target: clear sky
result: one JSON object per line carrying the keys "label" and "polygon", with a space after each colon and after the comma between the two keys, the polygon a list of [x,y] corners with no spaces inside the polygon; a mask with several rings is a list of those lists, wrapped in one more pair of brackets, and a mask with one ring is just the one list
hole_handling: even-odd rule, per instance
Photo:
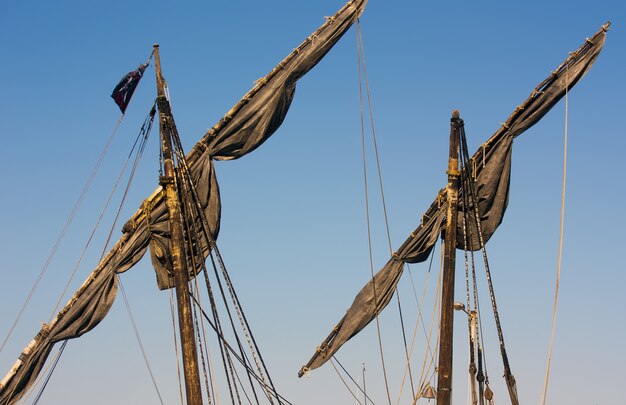
{"label": "clear sky", "polygon": [[[569,101],[569,143],[566,216],[560,301],[548,404],[623,404],[626,322],[623,301],[626,276],[623,260],[626,195],[621,177],[626,134],[621,120],[626,109],[623,73],[626,60],[626,6],[622,1],[428,2],[371,0],[361,20],[393,246],[397,247],[417,225],[421,215],[444,184],[450,111],[459,108],[472,149],[488,138],[535,86],[608,20],[614,22],[601,55],[587,76],[571,91]],[[305,1],[272,0],[263,2],[45,2],[7,2],[0,7],[0,50],[2,177],[0,252],[0,338],[4,337],[37,276],[120,113],[108,95],[121,77],[148,58],[153,43],[158,42],[177,124],[187,149],[191,147],[247,90],[343,4],[343,0]],[[370,276],[364,204],[355,29],[351,30],[317,67],[301,80],[291,110],[279,131],[258,150],[240,160],[216,163],[223,205],[222,230],[218,242],[278,389],[294,404],[354,404],[329,364],[300,380],[295,376]],[[538,124],[515,141],[508,213],[488,248],[509,357],[523,404],[540,402],[550,330],[558,242],[565,111],[563,100]],[[69,345],[40,404],[140,404],[158,403],[120,296],[106,319],[94,331]],[[3,376],[51,312],[154,97],[154,69],[148,69],[92,190],[12,339],[0,355],[0,372]],[[175,403],[178,397],[167,294],[158,291],[148,259],[121,276],[165,403]],[[367,391],[377,405],[386,403],[374,324],[340,350],[339,359],[356,377],[366,363]],[[402,374],[402,345],[395,298],[381,318],[392,399],[398,396]],[[127,218],[157,185],[158,156],[155,130],[122,217]],[[488,365],[496,403],[507,403],[495,332],[484,292]],[[465,319],[457,315],[455,403],[465,403],[467,358]],[[389,258],[380,203],[372,202],[374,267],[378,269]],[[399,287],[407,329],[412,332],[417,312],[410,279],[405,273]],[[98,260],[100,245],[86,256],[70,289],[79,286]],[[415,288],[421,295],[427,267],[411,267]],[[463,269],[459,270],[457,300],[465,300]],[[418,348],[414,368],[420,370],[424,348]],[[370,153],[369,176],[375,176]]]}

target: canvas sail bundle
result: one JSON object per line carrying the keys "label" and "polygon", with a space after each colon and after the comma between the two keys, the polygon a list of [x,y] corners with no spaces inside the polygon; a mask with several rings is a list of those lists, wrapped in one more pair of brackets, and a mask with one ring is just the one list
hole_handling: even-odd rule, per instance
{"label": "canvas sail bundle", "polygon": [[[256,149],[272,135],[283,122],[295,93],[296,82],[317,64],[360,16],[368,0],[351,0],[279,64],[249,92],[195,145],[186,157],[205,218],[191,218],[195,222],[206,219],[211,234],[210,238],[215,240],[219,231],[220,207],[219,189],[212,161],[237,159]],[[0,383],[0,404],[11,404],[19,400],[36,379],[44,364],[55,342],[78,337],[94,328],[106,315],[115,300],[117,289],[116,275],[129,269],[140,260],[149,246],[159,289],[173,288],[171,257],[169,246],[169,225],[163,190],[159,187],[123,227],[123,235],[65,307],[49,325],[45,325],[35,338],[24,350],[16,363]],[[199,249],[203,259],[208,256],[210,241],[203,240]],[[197,273],[200,269],[201,263],[191,270]]]}
{"label": "canvas sail bundle", "polygon": [[0,404],[11,404],[17,401],[36,380],[54,344],[60,341],[79,337],[93,329],[106,315],[114,302],[117,291],[117,283],[116,274],[125,271],[137,263],[146,251],[147,244],[136,238],[130,237],[127,244],[118,242],[111,251],[92,273],[52,322],[48,325],[44,324],[41,330],[23,351],[18,360],[6,376],[0,383]]}
{"label": "canvas sail bundle", "polygon": [[[570,56],[546,79],[530,95],[511,115],[498,131],[478,149],[469,163],[474,169],[477,210],[481,221],[483,238],[486,243],[502,221],[508,200],[513,139],[534,125],[584,76],[598,56],[605,42],[607,24]],[[441,190],[433,203],[424,215],[421,223],[390,259],[359,292],[344,316],[318,348],[307,364],[299,372],[299,376],[322,365],[334,355],[342,345],[359,332],[379,314],[391,300],[403,271],[404,264],[422,262],[426,260],[438,237],[445,228],[446,218],[445,191]],[[465,207],[459,205],[457,249],[464,249],[462,217]],[[469,240],[469,250],[481,249],[478,237]],[[463,201],[464,189],[459,189],[459,201]],[[477,235],[475,230],[469,234]],[[467,207],[473,212],[474,207]]]}

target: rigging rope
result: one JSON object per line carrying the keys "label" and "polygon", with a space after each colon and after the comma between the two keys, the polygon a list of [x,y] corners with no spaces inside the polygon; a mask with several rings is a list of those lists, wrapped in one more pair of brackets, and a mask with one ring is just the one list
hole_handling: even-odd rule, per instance
{"label": "rigging rope", "polygon": [[348,391],[351,395],[356,401],[358,405],[362,405],[362,403],[359,399],[357,395],[354,393],[345,380],[341,375],[339,371],[332,360],[335,359],[333,358],[335,357],[331,358],[331,364],[337,375]]}
{"label": "rigging rope", "polygon": [[[210,255],[215,275],[220,291],[242,359],[249,362],[236,330],[224,290],[213,255],[216,257],[229,293],[231,300],[258,371],[259,375],[253,377],[261,379],[261,386],[268,400],[272,403],[272,395],[280,400],[259,350],[235,290],[220,253],[212,237],[205,214],[201,207],[200,200],[188,167],[181,141],[176,130],[173,130],[171,135],[174,142],[178,163],[178,174],[179,182],[185,189],[179,189],[182,200],[184,196],[190,196],[183,208],[195,218],[200,218],[200,224],[187,224],[190,245],[189,251],[194,253],[194,246],[202,246],[199,235],[202,234],[207,242],[210,249]],[[226,352],[233,383],[235,375],[230,355]],[[248,377],[256,400],[258,401],[252,378],[249,373]],[[207,288],[210,289],[203,258],[202,266],[207,284]],[[217,319],[214,302],[212,300],[212,309],[214,313],[214,319]],[[239,400],[240,400],[237,385],[232,385]],[[269,381],[269,386],[265,379],[265,373]],[[189,215],[183,214],[183,218],[189,218]],[[267,390],[272,389],[273,394]]]}
{"label": "rigging rope", "polygon": [[49,323],[51,322],[58,310],[75,274],[77,271],[105,214],[121,180],[126,170],[126,168],[138,144],[139,146],[122,200],[120,204],[114,221],[109,230],[109,233],[100,258],[101,261],[106,252],[118,219],[138,166],[146,146],[153,122],[155,111],[155,104],[146,117],[142,126],[113,186],[88,239],[72,271],[63,291],[62,291],[49,319]]}
{"label": "rigging rope", "polygon": [[[482,254],[485,268],[486,278],[489,290],[496,328],[500,346],[500,350],[504,366],[504,375],[511,400],[514,405],[519,405],[515,379],[511,371],[505,345],[503,333],[498,310],[496,300],[486,249],[482,228],[481,220],[477,209],[478,205],[478,201],[473,181],[468,181],[468,190],[464,190],[465,193],[469,193],[471,200],[471,204],[474,208],[473,213],[479,244]],[[461,152],[464,156],[466,162],[470,160],[464,128],[461,127],[460,136],[461,134]],[[471,173],[472,167],[468,163],[462,173],[469,178],[473,178]],[[486,382],[488,387],[488,378]]]}
{"label": "rigging rope", "polygon": [[[214,383],[212,362],[209,349],[208,341],[206,333],[206,329],[203,316],[197,317],[195,306],[193,309],[193,317],[196,322],[196,328],[201,357],[206,390],[207,393],[208,405],[212,405],[214,401],[213,393],[215,388]],[[194,277],[193,283],[195,288],[194,292],[199,302],[201,302],[200,287],[198,280],[198,277]],[[205,362],[205,358],[208,363],[208,370]],[[198,317],[200,322],[200,325],[198,325]]]}
{"label": "rigging rope", "polygon": [[[20,319],[43,278],[51,262],[56,255],[57,251],[82,203],[99,169],[102,162],[108,151],[110,146],[116,135],[125,114],[122,113],[114,127],[94,166],[91,173],[84,186],[69,216],[60,233],[37,278],[28,294],[8,332],[0,346],[0,353],[1,353],[12,335]],[[153,54],[152,52],[146,64],[149,64]]]}
{"label": "rigging rope", "polygon": [[[222,333],[222,329],[218,314],[214,296],[213,292],[208,276],[208,272],[205,268],[202,272],[204,276],[211,307],[214,322],[216,326],[218,331],[218,335]],[[219,343],[220,353],[224,369],[226,370],[226,355],[225,351],[227,350],[222,341],[218,339]],[[228,382],[229,393],[231,397],[233,396],[230,375],[226,373],[227,384]],[[211,259],[215,268],[215,263],[213,262],[213,258],[211,255]]]}
{"label": "rigging rope", "polygon": [[373,405],[374,403],[370,397],[368,396],[364,390],[359,384],[351,375],[342,364],[335,355],[334,357],[331,357],[331,360],[334,360],[340,367],[343,371],[350,379],[354,385],[358,388],[360,392],[364,394],[365,398],[367,398]]}
{"label": "rigging rope", "polygon": [[555,286],[555,292],[553,308],[553,315],[551,331],[544,384],[541,400],[541,404],[545,405],[546,401],[553,346],[556,324],[557,310],[562,259],[563,238],[564,234],[565,206],[566,179],[567,171],[567,157],[568,135],[568,66],[567,64],[565,75],[566,86],[565,87],[565,112],[564,135],[563,164],[562,180],[561,201],[560,223],[559,234],[558,251],[557,270]]}
{"label": "rigging rope", "polygon": [[[419,381],[419,388],[418,395],[415,396],[410,405],[415,405],[417,401],[421,396],[426,386],[427,381],[432,381],[438,369],[434,365],[437,360],[439,343],[439,326],[440,318],[436,316],[439,311],[440,297],[443,275],[443,249],[440,249],[440,266],[438,278],[438,282],[431,320],[431,325],[427,341],[427,346],[429,350],[425,353],[424,360],[420,374]],[[435,324],[437,324],[437,333],[435,337],[435,345],[432,351],[430,349],[430,344]],[[428,354],[430,354],[430,361],[426,369],[426,363],[428,359]]]}
{"label": "rigging rope", "polygon": [[[243,321],[241,309],[235,304],[235,308],[241,325],[257,367],[259,371],[260,376],[264,379],[263,373],[256,357],[255,352],[246,329]],[[229,316],[232,329],[242,356],[247,358],[233,322],[229,307],[226,304],[226,309]],[[188,234],[192,234],[195,236],[190,238],[190,244],[192,244],[192,239],[196,241],[196,245],[200,245],[200,241],[196,229],[192,230],[190,224],[187,224]],[[225,277],[230,294],[234,302],[234,290],[226,273]],[[194,186],[190,178],[186,178],[187,181],[181,181],[181,183],[191,187]],[[249,375],[250,382],[255,398],[258,402],[256,391]],[[219,284],[224,302],[226,302],[226,300],[221,282]],[[188,201],[188,212],[193,212],[193,207],[190,201]],[[269,401],[272,402],[271,397],[266,393]],[[190,246],[190,251],[193,251],[193,246]],[[202,210],[197,210],[196,215]],[[193,268],[197,267],[192,263]],[[188,218],[189,216],[185,215],[184,217]],[[184,175],[189,176],[186,172]],[[191,189],[187,191],[191,193]]]}
{"label": "rigging rope", "polygon": [[[191,253],[188,258],[191,262],[191,268],[196,269],[199,264],[206,275],[206,267],[204,263],[204,259],[201,252],[198,252],[200,256],[200,263],[195,262],[196,257],[193,253],[195,250],[193,245],[201,246],[197,234],[189,222],[190,216],[186,215],[184,205],[181,207],[184,220],[185,231],[188,236],[188,251]],[[202,339],[200,333],[200,329],[198,325],[198,318],[195,305],[192,309],[192,315],[195,322],[195,328],[198,338],[198,342],[200,346],[200,351],[204,376],[207,395],[210,404],[212,392],[209,385],[205,359],[205,354],[203,350]],[[194,277],[194,282],[190,283],[192,295],[200,302],[198,277]],[[179,172],[177,172],[178,183],[185,187],[185,182]],[[201,321],[205,342],[206,344],[206,335],[203,317],[199,317]],[[178,190],[183,201],[182,196],[187,194],[188,190]],[[211,358],[208,355],[208,344],[205,345],[207,357]],[[188,206],[192,204],[187,198],[186,202]],[[192,211],[192,207],[188,207],[188,212]],[[211,373],[211,381],[213,385],[213,376]],[[193,288],[194,283],[196,288]]]}
{"label": "rigging rope", "polygon": [[105,256],[116,225],[121,213],[123,205],[125,202],[137,169],[142,156],[145,149],[156,111],[156,99],[140,131],[143,136],[141,139],[139,149],[131,170],[127,186],[122,197],[117,213],[115,217],[101,255],[101,258]]}
{"label": "rigging rope", "polygon": [[[483,393],[484,381],[488,381],[486,361],[482,354],[482,349],[481,342],[483,338],[482,327],[482,318],[479,305],[477,279],[476,275],[475,258],[473,251],[468,251],[469,228],[468,225],[472,219],[470,215],[470,208],[472,205],[470,201],[469,191],[473,183],[476,179],[476,171],[475,162],[471,160],[467,160],[467,153],[461,153],[461,167],[467,168],[462,175],[462,188],[467,191],[463,193],[463,227],[464,249],[466,284],[466,297],[468,321],[469,343],[469,373],[470,385],[468,389],[472,394],[472,403],[476,404],[477,400],[482,405],[483,403]],[[471,271],[473,298],[473,306],[470,296],[470,262],[471,264]],[[467,149],[466,138],[462,137],[462,151]],[[474,380],[478,382],[478,395],[475,390]]]}
{"label": "rigging rope", "polygon": [[[415,286],[411,275],[411,283],[414,293],[418,310],[418,316],[416,320],[416,324],[413,331],[410,348],[408,355],[408,359],[412,355],[418,328],[421,324],[424,336],[428,342],[428,332],[426,331],[425,322],[423,318],[423,310],[422,310],[430,278],[435,249],[433,248],[430,253],[431,258],[430,260],[422,295],[421,302],[417,300],[417,294],[415,290]],[[407,359],[407,365],[406,365],[396,404],[399,405],[409,367],[409,363]],[[431,357],[434,357],[429,343],[427,344],[426,351],[430,353]],[[406,264],[407,268],[410,269],[409,265]],[[413,398],[415,398],[416,394],[413,394]]]}
{"label": "rigging rope", "polygon": [[[223,331],[219,317],[213,291],[208,276],[208,272],[206,268],[202,272],[204,275],[207,289],[211,306],[211,309],[215,325],[214,327],[209,320],[209,323],[213,328],[218,336],[223,335]],[[235,379],[228,371],[228,364],[231,364],[231,360],[226,346],[222,340],[218,338],[221,357],[231,399],[234,403],[233,389],[231,379]],[[213,265],[214,271],[216,274],[215,266],[216,266],[212,255],[210,257]]]}
{"label": "rigging rope", "polygon": [[[439,318],[436,316],[440,305],[440,297],[442,284],[443,270],[443,249],[440,249],[440,262],[437,286],[431,319],[430,328],[427,340],[427,348],[430,349],[425,352],[424,359],[419,379],[419,386],[423,387],[426,382],[429,378],[430,370],[433,366],[436,360],[438,354],[439,338],[438,340],[439,330]],[[434,350],[430,350],[433,332],[435,328],[437,324],[437,333],[435,337],[435,345]],[[426,367],[429,357],[430,353],[430,361],[427,369]]]}
{"label": "rigging rope", "polygon": [[[47,381],[52,374],[48,372],[52,367],[56,367],[56,364],[62,352],[64,351],[65,345],[62,345],[55,355],[55,360],[49,364],[40,372],[35,381],[32,385],[33,388],[39,384],[44,377],[45,376]],[[17,401],[20,402],[25,403],[32,394],[34,389],[30,389],[22,398]],[[7,397],[7,401],[3,404],[8,405],[11,399]],[[44,390],[39,390],[38,397],[43,391]],[[11,393],[13,396],[15,389]]]}
{"label": "rigging rope", "polygon": [[176,319],[174,306],[173,293],[172,289],[169,289],[169,294],[168,294],[170,306],[170,311],[172,323],[173,338],[175,355],[177,369],[177,373],[179,389],[179,396],[181,405],[184,404],[181,372],[180,365],[179,360],[178,362],[179,357],[178,342],[176,331],[177,331],[176,324]]}
{"label": "rigging rope", "polygon": [[[358,18],[356,22],[357,42],[358,66],[359,88],[360,112],[362,151],[363,169],[364,193],[367,229],[368,246],[370,265],[370,270],[372,281],[374,280],[374,269],[372,249],[371,230],[367,173],[365,135],[363,104],[362,71],[361,67],[363,66],[365,76],[367,76],[367,72],[365,68],[365,63],[364,50],[359,21]],[[380,326],[380,321],[378,311],[376,311],[375,317],[376,321],[377,333],[380,354],[386,391],[389,405],[391,405],[391,398],[386,369]],[[377,302],[376,284],[372,282],[374,301]],[[366,90],[368,93],[368,102],[369,100],[369,87],[366,80]],[[372,122],[371,105],[370,101],[370,120]]]}
{"label": "rigging rope", "polygon": [[64,340],[51,366],[50,370],[47,374],[43,384],[33,402],[33,405],[36,405],[39,401],[55,369],[58,364],[59,360],[65,349],[66,345],[68,341]]}
{"label": "rigging rope", "polygon": [[61,243],[65,236],[86,194],[89,189],[112,142],[122,121],[124,114],[122,114],[118,120],[99,156],[99,157],[74,206],[56,241],[41,270],[36,280],[28,294],[0,347],[0,353],[2,352],[13,333],[19,321],[45,274],[51,262],[55,256]]}
{"label": "rigging rope", "polygon": [[120,277],[116,273],[116,277],[118,280],[118,284],[120,288],[127,312],[133,328],[134,333],[138,343],[145,363],[154,387],[160,402],[162,404],[164,403],[160,392],[158,388],[154,374],[151,367],[143,344],[140,336],[138,328],[131,310],[130,304],[124,288]]}
{"label": "rigging rope", "polygon": [[[233,356],[250,374],[259,383],[263,385],[261,378],[251,369],[248,363],[244,359],[239,356],[235,350],[227,341],[223,334],[219,332],[216,326],[212,323],[204,309],[200,305],[195,296],[191,295],[191,299],[198,307],[200,311],[216,334],[219,340],[223,342],[224,346]],[[283,401],[287,404],[291,404],[291,402],[287,401],[284,397],[278,394],[273,393],[274,397]]]}
{"label": "rigging rope", "polygon": [[[116,215],[116,219],[112,225],[105,245],[105,249],[111,238],[112,233],[121,212],[122,207],[129,189],[133,181],[135,172],[145,147],[150,131],[154,117],[155,107],[153,106],[142,127],[121,170],[119,175],[95,225],[83,249],[57,302],[49,319],[48,324],[52,321],[62,301],[63,297],[67,291],[76,272],[91,242],[110,203],[128,163],[133,154],[138,142],[141,140],[139,149],[135,158],[133,168],[129,177],[125,192]],[[97,169],[100,165],[109,147],[123,116],[118,121],[113,133],[98,160],[95,167],[74,208],[59,238],[40,275],[40,277],[31,290],[31,293],[24,304],[23,310],[26,306],[60,244],[72,221],[95,176]],[[35,400],[35,403],[39,400],[51,377],[62,354],[67,343],[66,339],[54,362],[53,366],[50,369],[40,390]],[[154,383],[154,379],[144,351],[142,349],[147,366]],[[142,346],[138,335],[137,336],[141,348]],[[103,251],[100,260],[105,256]],[[132,322],[132,315],[129,311],[129,315]],[[161,398],[157,387],[157,392],[161,400]],[[120,282],[120,286],[123,293],[123,288]],[[14,325],[17,324],[18,317]]]}
{"label": "rigging rope", "polygon": [[[194,218],[199,216],[202,220],[203,228],[206,219],[200,205],[185,157],[185,154],[179,137],[174,125],[170,126],[170,133],[178,163],[176,171],[176,179],[178,186],[179,200],[186,202],[181,205],[181,217],[185,219],[185,230],[187,235],[188,251],[193,253],[187,258],[192,261],[192,269],[197,268],[194,259],[194,243],[200,246],[195,228],[192,230],[187,220],[191,212],[188,207],[192,203],[184,197],[191,193],[193,195],[196,211],[192,214]],[[241,399],[238,386],[235,384],[236,376],[230,355],[227,350],[223,359],[225,374],[227,378],[232,402],[237,398],[237,402],[241,404]],[[223,300],[226,301],[222,285],[218,277],[218,282]],[[233,329],[234,331],[234,327],[228,306],[226,307]],[[217,315],[216,308],[212,301],[212,309],[215,317]],[[235,331],[238,346],[241,351],[241,345],[238,337]],[[203,260],[201,268],[205,268]],[[195,300],[196,296],[190,295]],[[211,240],[208,236],[206,240]],[[207,230],[206,235],[210,234]]]}

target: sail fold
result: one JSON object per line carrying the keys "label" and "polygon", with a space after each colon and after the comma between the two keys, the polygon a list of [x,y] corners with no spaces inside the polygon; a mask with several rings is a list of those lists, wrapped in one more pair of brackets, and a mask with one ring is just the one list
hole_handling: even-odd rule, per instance
{"label": "sail fold", "polygon": [[[150,253],[153,266],[156,274],[158,287],[162,290],[175,287],[171,253],[169,248],[171,235],[169,225],[169,216],[164,200],[160,200],[154,207],[144,204],[150,214],[145,217],[150,219],[144,222],[137,231],[150,241]],[[206,224],[209,231],[211,240],[215,241],[218,235],[220,223],[221,208],[219,190],[213,162],[207,153],[200,157],[190,169],[193,183],[204,216],[193,216],[194,210],[184,210],[187,216],[186,223],[197,229],[202,229],[202,221],[206,220]],[[210,242],[199,232],[200,241],[194,252],[187,252],[188,264],[189,271],[194,275],[200,271],[205,259],[209,253]]]}
{"label": "sail fold", "polygon": [[[609,24],[607,23],[590,39],[574,52],[546,79],[530,95],[509,117],[490,139],[481,146],[463,170],[472,169],[478,216],[481,222],[483,241],[488,241],[502,221],[508,202],[513,139],[537,123],[587,72],[601,51]],[[446,218],[445,194],[442,190],[422,218],[422,222],[386,264],[372,278],[357,295],[346,314],[317,349],[307,364],[300,369],[299,376],[322,365],[332,357],[344,343],[357,334],[385,308],[391,299],[402,274],[404,263],[415,263],[425,261],[438,237],[445,228]],[[469,227],[468,249],[477,250],[481,248],[475,223],[473,219],[475,207],[471,204],[466,208],[462,203],[464,193],[469,192],[461,187],[459,191],[459,208],[457,248],[464,249],[463,215],[465,211],[469,211],[471,221],[465,224]]]}

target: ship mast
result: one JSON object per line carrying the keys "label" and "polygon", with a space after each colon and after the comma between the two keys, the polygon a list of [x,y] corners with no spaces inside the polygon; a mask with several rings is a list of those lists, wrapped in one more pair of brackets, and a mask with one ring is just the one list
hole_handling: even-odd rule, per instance
{"label": "ship mast", "polygon": [[186,393],[187,405],[202,405],[202,396],[197,354],[194,333],[189,286],[189,273],[187,267],[187,260],[185,252],[181,211],[181,207],[175,173],[172,146],[172,134],[177,133],[169,102],[165,94],[165,85],[161,70],[159,51],[159,45],[155,43],[154,48],[157,88],[157,104],[159,112],[159,123],[164,170],[161,183],[165,190],[165,198],[168,211],[171,236],[171,252],[176,291],[179,325]]}
{"label": "ship mast", "polygon": [[447,217],[444,239],[445,243],[441,306],[439,355],[437,393],[437,405],[450,405],[452,401],[452,380],[454,293],[457,224],[459,178],[459,155],[460,131],[464,124],[462,119],[460,119],[458,110],[454,110],[451,119],[450,142],[449,157],[447,174],[448,182],[446,189],[447,210],[446,219]]}

